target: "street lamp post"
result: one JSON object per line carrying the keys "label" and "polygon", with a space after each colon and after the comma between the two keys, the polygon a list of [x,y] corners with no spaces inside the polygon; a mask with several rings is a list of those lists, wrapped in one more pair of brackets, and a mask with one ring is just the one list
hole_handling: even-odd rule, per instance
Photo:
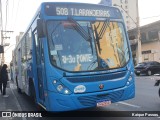
{"label": "street lamp post", "polygon": [[137,56],[136,54],[137,57],[137,61],[136,59],[137,63],[138,63],[142,62],[142,58],[141,47],[141,41],[140,37],[141,39],[140,34],[140,26],[139,22],[140,24],[139,17],[138,4],[138,0],[136,0],[136,4],[137,14],[137,22],[135,22],[131,16],[127,13],[123,7],[116,4],[113,5],[116,6],[117,6],[121,8],[130,18],[134,23],[136,25],[137,31]]}

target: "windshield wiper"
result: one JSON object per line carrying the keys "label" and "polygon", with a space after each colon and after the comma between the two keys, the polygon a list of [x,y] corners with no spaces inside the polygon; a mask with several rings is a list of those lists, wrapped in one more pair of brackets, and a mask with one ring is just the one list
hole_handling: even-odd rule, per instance
{"label": "windshield wiper", "polygon": [[99,37],[101,40],[103,36],[107,27],[108,25],[109,27],[108,22],[109,21],[104,21],[104,22],[101,29],[99,33]]}
{"label": "windshield wiper", "polygon": [[100,38],[101,40],[103,36],[108,25],[109,28],[109,20],[107,20],[109,19],[105,20],[98,34],[97,28],[98,29],[100,24],[96,27],[94,24],[95,38],[98,48],[100,55],[101,53],[100,40]]}
{"label": "windshield wiper", "polygon": [[91,69],[97,61],[98,60],[95,60],[92,62],[91,63],[87,68],[88,71],[89,69],[89,67],[91,71]]}
{"label": "windshield wiper", "polygon": [[93,49],[92,42],[92,38],[90,34],[88,25],[87,24],[88,34],[81,25],[76,21],[70,17],[69,16],[69,20],[75,24],[77,25],[75,26],[73,26],[78,33],[87,41],[90,42],[92,53],[93,55]]}
{"label": "windshield wiper", "polygon": [[78,33],[80,33],[80,34],[85,40],[89,41],[91,39],[91,35],[90,37],[87,32],[83,29],[83,26],[82,28],[80,24],[79,26],[79,23],[70,17],[69,20],[75,24],[77,25],[75,26],[73,26]]}
{"label": "windshield wiper", "polygon": [[94,24],[95,37],[96,42],[98,47],[99,53],[101,54],[100,41],[100,40],[97,30],[96,26]]}
{"label": "windshield wiper", "polygon": [[89,40],[92,52],[93,55],[93,49],[92,40],[89,28],[88,24],[87,23],[87,28],[89,36],[90,36],[90,40]]}

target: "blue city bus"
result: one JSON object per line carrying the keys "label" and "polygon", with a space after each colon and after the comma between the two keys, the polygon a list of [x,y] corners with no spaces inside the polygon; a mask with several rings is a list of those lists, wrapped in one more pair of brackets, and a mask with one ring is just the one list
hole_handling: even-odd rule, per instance
{"label": "blue city bus", "polygon": [[130,99],[135,96],[134,69],[132,58],[131,50],[125,24],[120,10],[116,8],[102,5],[81,3],[44,2],[40,6],[35,15],[28,28],[19,41],[15,48],[14,52],[13,69],[14,75],[13,75],[18,91],[26,94],[33,98],[37,104],[41,106],[48,111],[67,111],[95,107],[101,107],[109,105],[112,103]]}

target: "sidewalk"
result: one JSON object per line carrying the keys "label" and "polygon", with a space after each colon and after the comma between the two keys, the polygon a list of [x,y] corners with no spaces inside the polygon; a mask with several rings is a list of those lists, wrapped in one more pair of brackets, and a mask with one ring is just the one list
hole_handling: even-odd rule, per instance
{"label": "sidewalk", "polygon": [[[10,81],[10,84],[9,88],[6,88],[6,94],[10,96],[7,97],[3,97],[2,93],[1,95],[0,93],[0,114],[2,117],[2,112],[6,112],[5,111],[9,112],[12,111],[10,112],[17,111],[21,111],[22,110],[14,93],[12,89],[15,87],[16,87],[12,81]],[[21,118],[1,118],[0,116],[0,120],[24,120]]]}
{"label": "sidewalk", "polygon": [[6,88],[6,94],[10,96],[6,97],[3,97],[2,93],[0,96],[0,111],[19,111],[19,110],[16,103],[18,102],[11,88],[11,87],[15,86],[10,80],[10,87],[8,88]]}

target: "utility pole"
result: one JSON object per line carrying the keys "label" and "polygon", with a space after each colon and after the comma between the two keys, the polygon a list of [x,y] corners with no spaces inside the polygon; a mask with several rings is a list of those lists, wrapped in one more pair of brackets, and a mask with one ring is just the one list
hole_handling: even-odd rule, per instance
{"label": "utility pole", "polygon": [[[12,33],[14,31],[5,31],[1,30],[1,44],[4,48],[5,44],[4,46],[4,39],[10,39],[10,37],[4,37],[4,35],[2,34],[7,33]],[[2,53],[1,62],[2,66],[3,65],[5,61],[4,57],[4,53]]]}
{"label": "utility pole", "polygon": [[136,0],[137,14],[137,45],[138,43],[137,48],[137,63],[143,62],[142,61],[142,54],[141,45],[141,41],[140,28],[140,24],[139,26],[140,21],[139,16],[139,11],[138,7],[139,9],[138,4],[138,0]]}
{"label": "utility pole", "polygon": [[[3,33],[1,29],[1,45],[3,46]],[[3,59],[4,57],[4,53],[2,53],[1,62],[2,66],[4,63]],[[4,49],[5,48],[3,48],[3,49]]]}

